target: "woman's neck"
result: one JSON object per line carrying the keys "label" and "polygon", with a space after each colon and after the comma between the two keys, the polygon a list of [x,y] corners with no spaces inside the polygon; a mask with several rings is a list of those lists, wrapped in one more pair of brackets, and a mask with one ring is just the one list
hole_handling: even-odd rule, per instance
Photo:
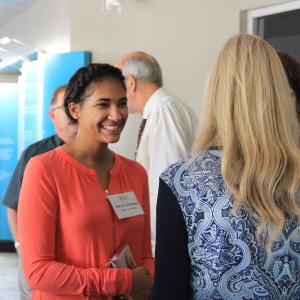
{"label": "woman's neck", "polygon": [[100,143],[96,144],[96,143],[91,144],[87,143],[83,143],[79,139],[75,138],[75,139],[68,143],[64,145],[65,150],[69,152],[75,159],[87,166],[92,168],[96,170],[100,167],[106,166],[106,168],[112,167],[113,163],[113,153],[108,149],[108,145],[105,143]]}

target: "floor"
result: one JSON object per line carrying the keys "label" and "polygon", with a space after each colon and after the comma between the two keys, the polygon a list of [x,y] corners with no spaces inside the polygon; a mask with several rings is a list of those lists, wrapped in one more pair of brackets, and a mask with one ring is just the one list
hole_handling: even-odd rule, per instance
{"label": "floor", "polygon": [[10,252],[0,252],[0,300],[18,300],[19,298],[18,294],[17,277],[17,272],[18,258],[16,253]]}

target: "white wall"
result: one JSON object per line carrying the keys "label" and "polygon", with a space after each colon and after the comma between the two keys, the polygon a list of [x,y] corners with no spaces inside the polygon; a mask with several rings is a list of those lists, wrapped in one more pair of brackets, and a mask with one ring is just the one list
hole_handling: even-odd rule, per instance
{"label": "white wall", "polygon": [[73,0],[71,15],[71,48],[79,50],[88,49],[94,52],[94,60],[112,63],[121,55],[132,50],[141,50],[148,51],[156,57],[162,66],[166,86],[175,94],[197,109],[200,109],[200,98],[203,93],[204,83],[208,72],[225,40],[232,35],[239,32],[239,18],[241,10],[282,2],[277,0],[229,0],[225,1],[217,0],[124,0],[121,14],[114,12],[101,10],[101,0]]}
{"label": "white wall", "polygon": [[[93,52],[94,61],[113,63],[119,56],[134,50],[142,50],[150,53],[156,57],[162,66],[165,85],[170,91],[186,102],[200,115],[200,106],[208,73],[225,41],[240,30],[240,11],[244,10],[282,2],[277,0],[225,0],[124,0],[121,14],[111,11],[102,11],[101,0],[91,0],[87,1],[73,0],[71,14],[71,48],[78,50],[88,49]],[[131,144],[135,145],[138,129],[139,117],[130,118],[120,142],[112,148],[132,158],[134,150]]]}
{"label": "white wall", "polygon": [[[0,35],[7,31],[7,34],[28,42],[36,42],[39,47],[47,49],[52,49],[56,42],[64,40],[65,44],[70,43],[70,50],[88,50],[93,52],[93,61],[113,63],[119,56],[133,50],[142,50],[150,53],[156,57],[160,63],[163,71],[165,86],[173,93],[189,104],[196,112],[200,112],[200,106],[208,73],[225,41],[240,30],[240,11],[285,2],[280,0],[135,0],[123,0],[123,11],[119,14],[114,11],[102,11],[102,0],[39,0],[38,2],[11,22],[4,28],[0,29]],[[112,148],[129,157],[133,156],[140,117],[131,116],[120,142]]]}

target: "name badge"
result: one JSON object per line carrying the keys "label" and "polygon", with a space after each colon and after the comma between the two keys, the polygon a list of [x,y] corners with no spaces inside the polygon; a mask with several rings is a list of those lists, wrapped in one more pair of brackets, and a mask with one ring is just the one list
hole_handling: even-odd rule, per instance
{"label": "name badge", "polygon": [[141,206],[137,198],[134,193],[135,192],[128,192],[124,193],[117,194],[111,195],[107,195],[108,199],[118,218],[119,219],[123,219],[144,214],[143,208]]}

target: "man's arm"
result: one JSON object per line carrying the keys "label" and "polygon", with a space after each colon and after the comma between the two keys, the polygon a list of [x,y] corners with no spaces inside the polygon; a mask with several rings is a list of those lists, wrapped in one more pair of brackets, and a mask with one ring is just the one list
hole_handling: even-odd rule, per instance
{"label": "man's arm", "polygon": [[[171,164],[185,157],[188,153],[192,145],[193,141],[190,137],[193,130],[190,126],[190,120],[183,121],[184,117],[181,115],[184,114],[175,107],[172,106],[176,104],[169,104],[164,106],[152,115],[150,115],[149,122],[151,118],[151,132],[149,132],[149,167],[148,174],[151,179],[155,181],[154,187],[155,185],[156,195],[157,195],[160,174]],[[150,188],[150,194],[151,192],[151,186]]]}
{"label": "man's arm", "polygon": [[17,210],[21,185],[25,168],[28,162],[27,151],[24,151],[21,156],[15,169],[5,194],[3,198],[3,204],[7,207],[7,211],[8,223],[15,242],[15,246],[18,246],[19,238],[18,230],[17,215]]}
{"label": "man's arm", "polygon": [[159,179],[160,174],[171,164],[183,158],[189,151],[193,141],[189,138],[188,131],[192,130],[189,126],[190,121],[187,119],[185,123],[182,122],[182,117],[178,109],[170,104],[168,104],[149,116],[149,127],[147,131],[148,135],[148,150],[149,164],[147,168],[149,179],[151,222],[152,247],[154,248],[155,244],[155,235],[156,231],[155,227],[156,217],[156,204],[158,191]]}
{"label": "man's arm", "polygon": [[8,207],[7,210],[8,221],[11,232],[13,236],[14,241],[19,241],[19,238],[17,225],[17,210]]}

